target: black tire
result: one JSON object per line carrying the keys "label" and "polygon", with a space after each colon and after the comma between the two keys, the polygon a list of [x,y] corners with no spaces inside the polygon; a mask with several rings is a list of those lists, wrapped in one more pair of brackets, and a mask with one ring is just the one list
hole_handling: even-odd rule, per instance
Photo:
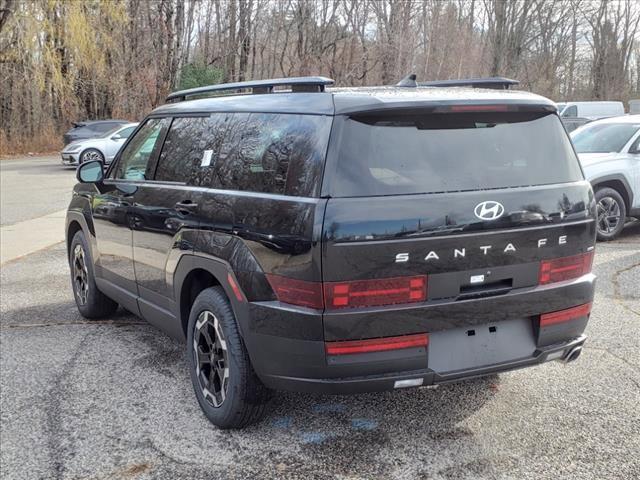
{"label": "black tire", "polygon": [[[263,417],[270,396],[269,391],[261,382],[254,371],[243,341],[240,335],[234,314],[222,287],[212,287],[202,291],[195,300],[190,313],[187,336],[187,347],[190,375],[195,393],[201,408],[208,419],[215,425],[222,429],[238,429],[257,422]],[[198,350],[203,361],[196,359],[196,351]]]}
{"label": "black tire", "polygon": [[609,187],[604,187],[596,190],[595,194],[595,198],[597,206],[597,241],[609,241],[618,237],[624,227],[627,212],[624,200],[618,191]]}
{"label": "black tire", "polygon": [[98,160],[104,163],[104,155],[98,150],[94,148],[90,148],[85,150],[80,154],[79,159],[79,164],[81,164],[89,161]]}
{"label": "black tire", "polygon": [[[89,247],[83,232],[79,230],[74,236],[71,242],[68,254],[71,274],[71,280],[74,297],[78,310],[83,317],[90,319],[96,319],[105,317],[111,315],[116,311],[118,304],[102,293],[97,287],[95,281],[93,263]],[[82,261],[77,257],[82,256]]]}

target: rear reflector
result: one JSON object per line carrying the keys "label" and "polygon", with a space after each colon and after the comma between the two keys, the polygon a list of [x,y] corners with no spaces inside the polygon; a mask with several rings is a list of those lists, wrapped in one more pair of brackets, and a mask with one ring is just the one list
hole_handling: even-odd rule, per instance
{"label": "rear reflector", "polygon": [[342,282],[329,282],[324,284],[324,294],[328,308],[347,308],[388,305],[426,301],[427,285],[427,276],[416,276]]}
{"label": "rear reflector", "polygon": [[593,251],[584,254],[542,261],[540,265],[539,282],[541,285],[577,278],[590,272],[592,267],[593,255]]}
{"label": "rear reflector", "polygon": [[540,326],[542,327],[573,320],[590,314],[592,303],[588,303],[567,309],[549,313],[542,314],[540,317]]}
{"label": "rear reflector", "polygon": [[321,283],[306,281],[275,275],[267,274],[266,276],[279,301],[286,303],[318,309],[324,308]]}
{"label": "rear reflector", "polygon": [[363,340],[345,341],[325,342],[325,350],[328,355],[339,355],[365,353],[403,349],[421,347],[426,347],[428,344],[428,334],[419,334]]}
{"label": "rear reflector", "polygon": [[231,287],[238,301],[243,302],[245,301],[244,295],[233,277],[229,272],[228,275],[227,280]]}

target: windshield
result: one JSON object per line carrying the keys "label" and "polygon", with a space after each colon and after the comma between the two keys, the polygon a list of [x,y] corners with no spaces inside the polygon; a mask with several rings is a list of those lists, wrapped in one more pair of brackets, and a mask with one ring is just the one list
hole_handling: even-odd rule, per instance
{"label": "windshield", "polygon": [[111,136],[117,134],[118,134],[120,138],[124,139],[128,138],[135,129],[137,127],[133,126],[122,128],[122,126],[118,127],[113,129],[108,132],[105,136]]}
{"label": "windshield", "polygon": [[94,123],[86,125],[84,128],[90,132],[93,133],[96,138],[100,138],[106,136],[110,132],[114,130],[122,127],[122,123],[116,122],[106,122],[102,123]]}
{"label": "windshield", "polygon": [[122,129],[122,125],[117,125],[116,127],[110,128],[105,132],[104,133],[100,132],[97,136],[100,138],[108,137],[113,135],[115,134]]}
{"label": "windshield", "polygon": [[571,133],[571,137],[575,148],[578,153],[601,153],[620,152],[627,143],[640,127],[640,123],[638,124],[625,123],[625,124],[606,123],[604,124],[590,124]]}
{"label": "windshield", "polygon": [[372,118],[346,118],[340,142],[340,155],[334,180],[334,192],[336,196],[364,196],[445,192],[563,183],[582,180],[582,174],[569,140],[557,116],[552,114],[528,113],[449,113],[417,116],[403,116]]}

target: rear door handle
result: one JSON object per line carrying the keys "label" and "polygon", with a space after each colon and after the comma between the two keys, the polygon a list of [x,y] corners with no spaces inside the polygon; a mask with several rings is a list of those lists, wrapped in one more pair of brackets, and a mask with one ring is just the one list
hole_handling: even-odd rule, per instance
{"label": "rear door handle", "polygon": [[174,209],[180,213],[187,214],[193,213],[197,208],[198,204],[193,202],[190,200],[184,200],[184,201],[176,203],[174,207]]}

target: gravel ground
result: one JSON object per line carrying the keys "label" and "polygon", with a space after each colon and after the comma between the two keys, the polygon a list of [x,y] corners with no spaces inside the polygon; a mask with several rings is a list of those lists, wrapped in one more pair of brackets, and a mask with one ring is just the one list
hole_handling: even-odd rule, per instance
{"label": "gravel ground", "polygon": [[243,431],[223,432],[210,425],[201,414],[190,385],[182,346],[137,318],[121,311],[108,321],[88,322],[78,316],[72,299],[62,243],[5,265],[1,271],[0,388],[2,478],[12,479],[41,478],[89,479],[364,478],[428,478],[432,479],[487,478],[624,478],[640,478],[640,224],[635,224],[618,242],[598,245],[594,268],[600,279],[593,313],[587,332],[590,338],[581,359],[567,366],[556,363],[434,389],[416,389],[384,394],[333,397],[277,393],[270,413],[262,423]]}

